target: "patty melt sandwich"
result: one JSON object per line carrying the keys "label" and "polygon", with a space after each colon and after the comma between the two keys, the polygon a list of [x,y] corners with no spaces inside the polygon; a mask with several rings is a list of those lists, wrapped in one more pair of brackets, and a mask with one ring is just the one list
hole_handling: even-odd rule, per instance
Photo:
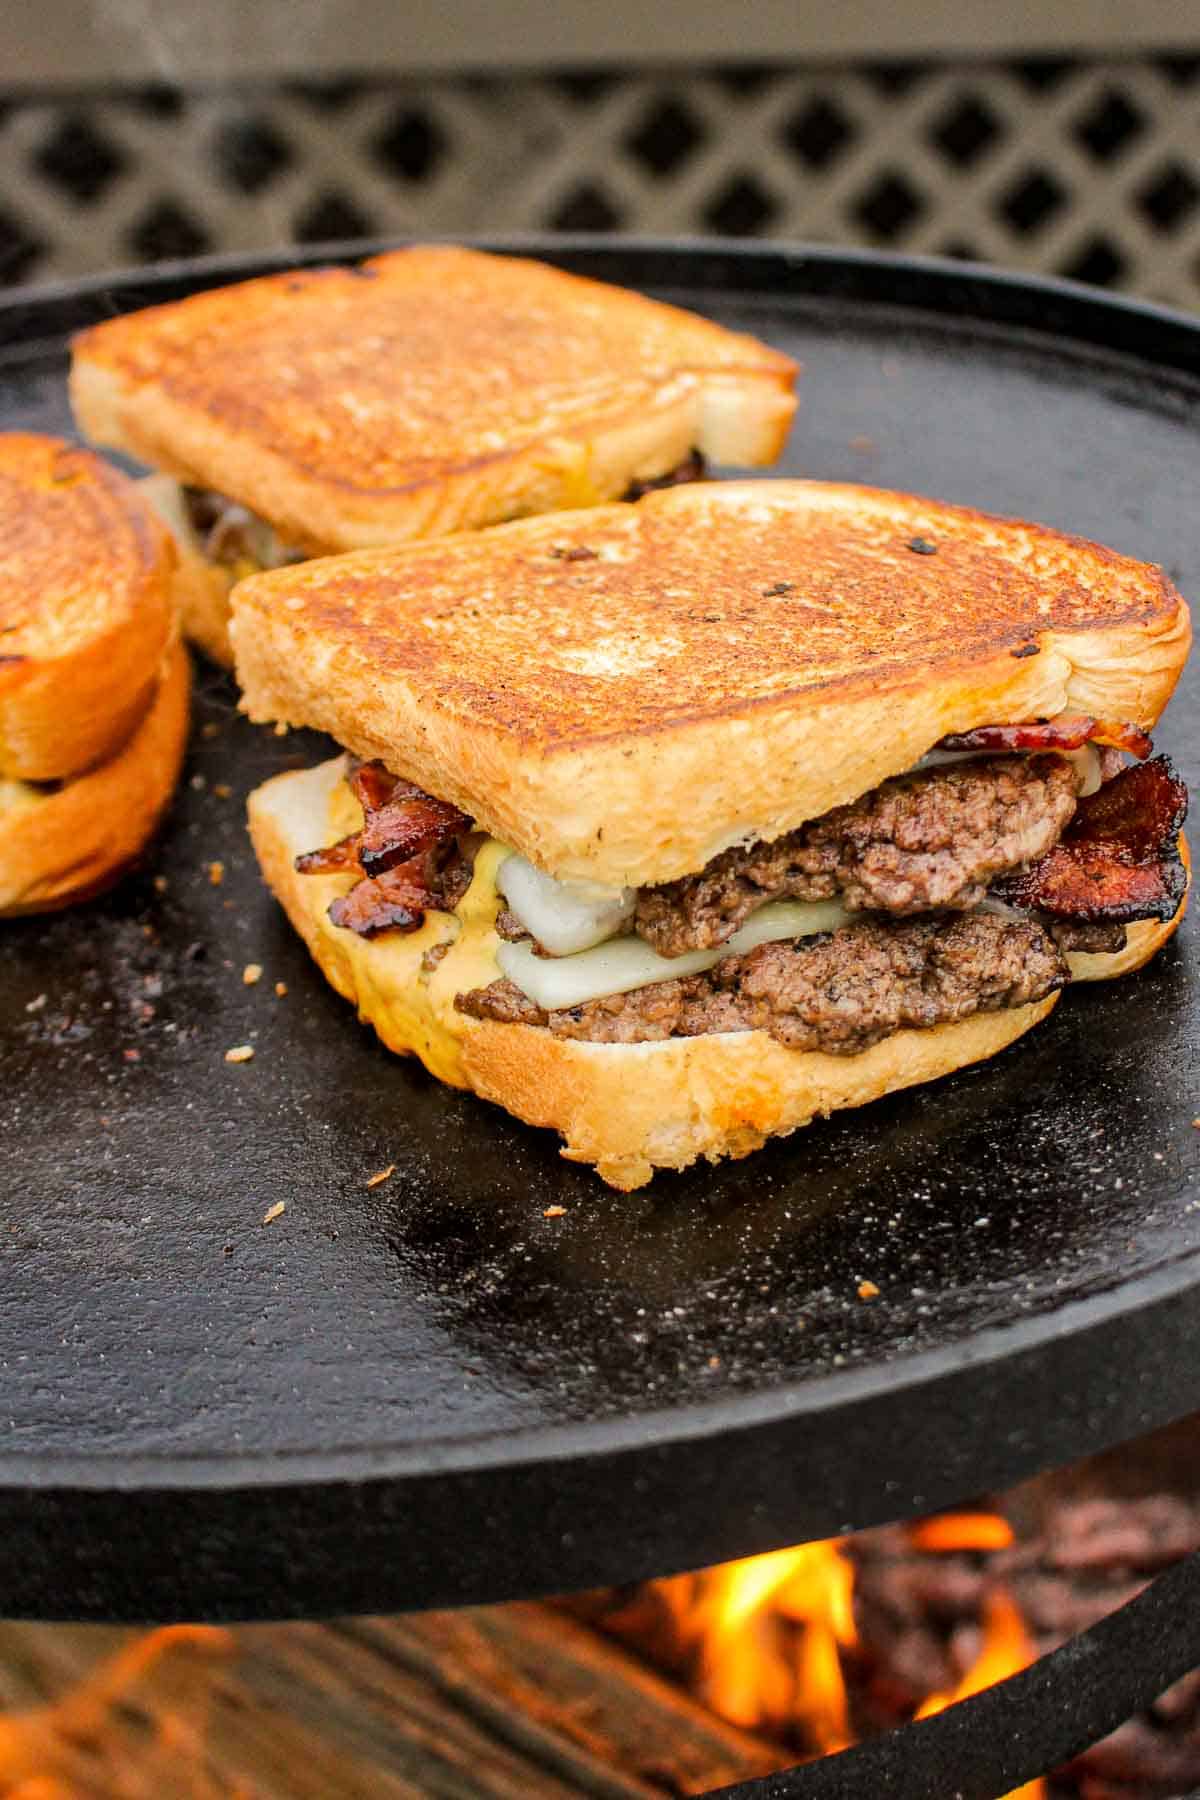
{"label": "patty melt sandwich", "polygon": [[163,472],[148,485],[185,550],[185,630],[213,655],[228,664],[228,592],[240,576],[309,556],[438,535],[555,509],[589,506],[657,482],[699,476],[705,460],[757,467],[777,458],[794,409],[795,364],[756,340],[634,293],[530,261],[451,247],[415,247],[374,258],[358,267],[303,270],[269,276],[106,321],[75,339],[70,393],[79,427],[93,440],[129,453]]}
{"label": "patty melt sandwich", "polygon": [[39,434],[0,435],[0,915],[42,911],[87,897],[117,878],[149,838],[175,786],[187,731],[189,680],[188,657],[178,641],[176,610],[177,557],[170,535],[134,483],[89,452]]}
{"label": "patty melt sandwich", "polygon": [[349,754],[266,783],[250,799],[251,834],[265,876],[324,971],[388,1045],[565,1139],[564,1153],[626,1190],[702,1157],[739,1156],[811,1120],[995,1054],[1047,1015],[1068,983],[1134,970],[1173,932],[1185,901],[1184,786],[1148,737],[1177,680],[1191,640],[1187,606],[1162,572],[1077,538],[917,498],[847,486],[771,481],[690,485],[618,504],[261,574],[235,589],[232,636],[250,717],[327,730]]}

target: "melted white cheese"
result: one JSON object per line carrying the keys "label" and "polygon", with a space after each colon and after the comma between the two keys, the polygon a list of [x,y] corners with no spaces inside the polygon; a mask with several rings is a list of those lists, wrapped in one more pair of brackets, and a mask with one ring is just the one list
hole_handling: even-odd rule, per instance
{"label": "melted white cheese", "polygon": [[635,889],[608,887],[590,882],[562,882],[540,870],[522,856],[513,854],[502,863],[496,881],[510,908],[534,940],[554,956],[561,957],[585,950],[616,935],[632,916],[636,899]]}
{"label": "melted white cheese", "polygon": [[632,936],[617,938],[570,956],[539,958],[528,944],[502,943],[495,954],[502,971],[525,995],[546,1011],[559,1010],[677,977],[702,972],[727,956],[744,954],[764,942],[792,939],[837,930],[852,917],[838,901],[815,903],[784,901],[765,904],[724,944],[714,949],[693,951],[673,958],[662,957],[640,938]]}

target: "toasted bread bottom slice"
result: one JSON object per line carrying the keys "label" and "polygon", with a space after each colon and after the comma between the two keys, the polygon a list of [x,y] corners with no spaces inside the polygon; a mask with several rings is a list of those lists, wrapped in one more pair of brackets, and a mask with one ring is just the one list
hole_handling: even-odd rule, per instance
{"label": "toasted bread bottom slice", "polygon": [[27,784],[0,780],[0,917],[56,910],[96,894],[117,879],[146,844],[171,798],[179,773],[187,735],[190,669],[187,651],[177,643],[168,655],[153,703],[142,722],[116,756],[49,794]]}
{"label": "toasted bread bottom slice", "polygon": [[198,550],[180,543],[176,590],[183,634],[217,664],[231,671],[234,665],[233,650],[229,635],[230,595],[239,576],[229,567],[209,561]]}
{"label": "toasted bread bottom slice", "polygon": [[177,551],[174,591],[183,635],[222,667],[233,669],[233,651],[229,635],[230,595],[238,579],[255,571],[253,564],[237,569],[208,559],[192,526],[179,482],[173,476],[157,473],[141,478],[137,486],[171,532]]}
{"label": "toasted bread bottom slice", "polygon": [[[824,1114],[859,1105],[996,1054],[1047,1015],[1058,998],[920,1031],[904,1030],[855,1056],[792,1052],[765,1033],[718,1034],[637,1045],[593,1044],[556,1038],[540,1028],[469,1019],[454,1010],[454,997],[497,978],[495,860],[486,849],[456,919],[432,912],[419,932],[366,941],[333,925],[326,914],[330,899],[352,885],[353,877],[298,875],[295,856],[334,840],[340,831],[330,812],[345,767],[341,758],[316,768],[278,776],[250,795],[250,831],[265,878],[329,980],[394,1051],[417,1054],[439,1078],[493,1100],[528,1123],[558,1130],[569,1160],[593,1163],[606,1183],[626,1191],[646,1184],[658,1168],[682,1169],[700,1158],[740,1157]],[[1179,918],[1167,925],[1135,926],[1122,956],[1071,958],[1085,980],[1137,967],[1169,936]],[[451,947],[430,966],[426,953],[449,942]]]}

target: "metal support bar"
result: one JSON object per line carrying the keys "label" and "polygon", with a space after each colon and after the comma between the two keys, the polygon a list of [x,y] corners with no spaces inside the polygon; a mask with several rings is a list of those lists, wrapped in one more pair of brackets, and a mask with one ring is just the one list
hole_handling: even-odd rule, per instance
{"label": "metal support bar", "polygon": [[865,1800],[865,1796],[888,1796],[888,1800],[994,1800],[1070,1760],[1145,1707],[1200,1662],[1200,1552],[1182,1561],[1109,1617],[1009,1679],[926,1720],[919,1721],[835,1755],[755,1781],[712,1791],[706,1800]]}

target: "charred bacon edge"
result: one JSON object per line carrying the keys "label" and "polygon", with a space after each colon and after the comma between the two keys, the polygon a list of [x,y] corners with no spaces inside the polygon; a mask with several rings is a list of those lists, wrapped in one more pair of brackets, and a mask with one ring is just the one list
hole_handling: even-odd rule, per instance
{"label": "charred bacon edge", "polygon": [[441,904],[436,885],[444,850],[470,828],[470,821],[460,810],[387,771],[381,762],[357,762],[345,776],[364,813],[363,827],[333,845],[296,857],[294,867],[301,874],[358,872],[362,877],[347,893],[334,899],[327,912],[334,924],[369,939],[387,930],[413,931],[422,924],[426,911]]}
{"label": "charred bacon edge", "polygon": [[1179,834],[1188,812],[1187,788],[1167,755],[1161,754],[1146,762],[1129,766],[1092,795],[1082,799],[1060,842],[1030,867],[993,883],[991,894],[1020,909],[1088,923],[1128,924],[1146,918],[1166,922],[1175,917],[1186,891],[1187,877],[1179,847]]}
{"label": "charred bacon edge", "polygon": [[1057,719],[1010,725],[985,725],[966,732],[948,734],[938,741],[936,748],[951,751],[1045,751],[1078,749],[1089,743],[1126,751],[1143,761],[1151,754],[1152,742],[1148,734],[1130,722],[1098,720],[1088,715],[1066,715]]}

